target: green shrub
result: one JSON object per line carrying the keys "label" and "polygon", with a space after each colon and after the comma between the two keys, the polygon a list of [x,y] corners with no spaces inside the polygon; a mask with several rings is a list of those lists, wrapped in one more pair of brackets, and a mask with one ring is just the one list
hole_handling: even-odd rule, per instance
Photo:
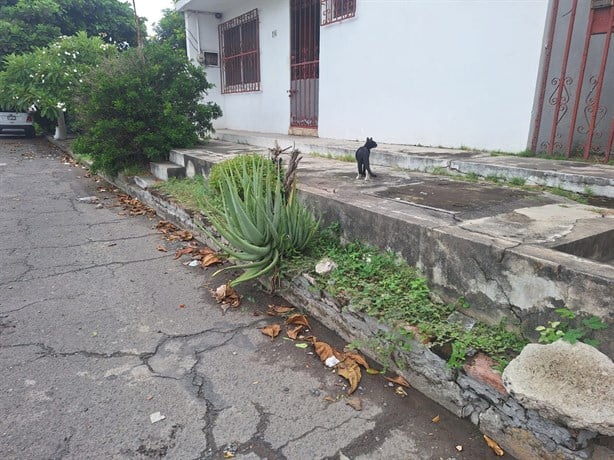
{"label": "green shrub", "polygon": [[199,104],[200,99],[211,86],[207,81],[204,72],[190,63],[183,52],[161,43],[150,43],[142,49],[132,49],[114,58],[108,59],[84,77],[84,81],[75,97],[77,127],[81,134],[74,144],[75,153],[93,155],[93,169],[115,174],[127,166],[167,159],[171,148],[192,146],[212,130],[212,120],[222,115],[219,106],[213,103]]}

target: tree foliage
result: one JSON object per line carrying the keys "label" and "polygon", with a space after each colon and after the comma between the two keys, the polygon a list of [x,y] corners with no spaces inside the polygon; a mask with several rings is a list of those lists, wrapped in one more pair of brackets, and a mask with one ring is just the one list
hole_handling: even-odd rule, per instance
{"label": "tree foliage", "polygon": [[178,12],[173,9],[165,9],[163,12],[163,16],[154,28],[156,36],[156,40],[169,44],[173,48],[186,50],[186,39],[185,22],[183,13]]}
{"label": "tree foliage", "polygon": [[26,111],[32,106],[36,106],[40,116],[52,121],[57,119],[60,111],[65,112],[70,106],[72,93],[81,82],[84,74],[92,67],[100,63],[104,58],[117,52],[114,46],[104,43],[99,37],[89,37],[82,32],[70,37],[63,37],[45,48],[37,48],[31,52],[19,55],[13,54],[5,58],[5,70],[0,73],[0,109]]}
{"label": "tree foliage", "polygon": [[[73,35],[80,31],[84,31],[91,36],[100,36],[108,43],[136,45],[136,30],[133,11],[130,4],[117,0],[0,0],[0,59],[13,53],[18,54],[30,52],[37,47],[45,47],[63,35]],[[143,34],[146,27],[142,26]]]}
{"label": "tree foliage", "polygon": [[93,168],[114,174],[126,167],[135,164],[143,164],[150,160],[167,159],[171,148],[192,146],[212,130],[212,120],[221,115],[220,107],[212,103],[200,104],[200,99],[210,87],[202,70],[190,64],[184,52],[172,49],[169,45],[154,42],[148,44],[142,49],[132,49],[107,60],[88,74],[76,95],[77,122],[82,135],[74,143],[74,150],[79,153],[92,155],[94,159]]}

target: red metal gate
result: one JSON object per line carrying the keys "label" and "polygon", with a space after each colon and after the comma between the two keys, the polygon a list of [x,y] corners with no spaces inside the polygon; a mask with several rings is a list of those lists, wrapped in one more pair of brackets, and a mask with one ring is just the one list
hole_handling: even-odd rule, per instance
{"label": "red metal gate", "polygon": [[543,58],[537,108],[533,121],[531,141],[531,149],[536,152],[545,152],[549,154],[581,155],[587,160],[590,156],[607,162],[612,152],[614,133],[614,48],[611,44],[614,27],[614,0],[551,0],[549,29]]}
{"label": "red metal gate", "polygon": [[295,134],[316,134],[318,122],[319,62],[320,23],[320,0],[291,0],[291,78],[289,94],[290,99],[291,127],[290,131]]}

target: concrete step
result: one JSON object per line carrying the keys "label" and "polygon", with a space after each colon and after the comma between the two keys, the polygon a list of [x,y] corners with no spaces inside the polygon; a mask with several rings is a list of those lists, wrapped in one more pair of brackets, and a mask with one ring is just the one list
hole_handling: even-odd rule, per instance
{"label": "concrete step", "polygon": [[135,184],[141,188],[141,189],[146,190],[157,183],[161,181],[160,180],[154,177],[148,176],[134,176],[134,180]]}
{"label": "concrete step", "polygon": [[186,176],[184,167],[172,162],[150,162],[150,170],[153,175],[158,179],[166,181],[170,178],[182,178]]}
{"label": "concrete step", "polygon": [[169,155],[169,161],[178,165],[185,167],[185,158],[184,153],[176,150],[172,150]]}

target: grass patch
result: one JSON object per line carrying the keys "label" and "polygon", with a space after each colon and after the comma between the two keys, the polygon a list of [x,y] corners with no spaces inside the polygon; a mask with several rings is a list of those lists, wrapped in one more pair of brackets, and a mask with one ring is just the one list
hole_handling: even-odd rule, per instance
{"label": "grass patch", "polygon": [[330,153],[322,154],[324,153],[315,152],[311,152],[310,156],[317,158],[322,158],[335,160],[344,162],[348,162],[352,163],[356,161],[355,156],[350,154],[336,155],[334,155]]}
{"label": "grass patch", "polygon": [[[282,271],[288,275],[310,272],[320,288],[331,294],[344,305],[363,312],[388,326],[390,330],[358,346],[367,346],[378,354],[383,365],[390,359],[389,354],[393,349],[407,349],[414,335],[414,327],[435,347],[449,346],[452,350],[447,363],[452,367],[458,367],[462,365],[469,352],[483,351],[503,365],[520,351],[526,342],[523,338],[505,330],[505,325],[491,326],[479,323],[468,331],[461,322],[450,319],[453,313],[467,307],[463,298],[455,305],[434,302],[426,279],[416,270],[392,252],[382,252],[375,248],[356,242],[341,245],[333,227],[320,232],[305,255],[285,262]],[[326,276],[317,276],[312,268],[322,257],[329,257],[339,266]]]}
{"label": "grass patch", "polygon": [[445,167],[438,166],[436,167],[435,167],[429,171],[427,171],[429,174],[445,176],[452,176],[453,174]]}
{"label": "grass patch", "polygon": [[91,165],[93,161],[93,157],[91,155],[87,154],[74,154],[73,152],[72,156],[73,160],[78,164],[85,166],[89,166]]}
{"label": "grass patch", "polygon": [[487,175],[485,178],[485,180],[493,183],[500,183],[504,181],[505,179],[500,176],[496,175]]}
{"label": "grass patch", "polygon": [[545,190],[555,195],[563,197],[577,202],[583,204],[588,204],[588,198],[584,195],[569,191],[563,189],[559,187],[545,187]]}
{"label": "grass patch", "polygon": [[203,176],[198,175],[193,178],[180,179],[172,178],[167,181],[156,184],[153,188],[170,197],[175,201],[179,203],[186,208],[194,211],[203,209],[205,204],[207,189],[207,183]]}
{"label": "grass patch", "polygon": [[507,182],[511,185],[521,187],[525,185],[526,181],[526,179],[518,177],[509,178]]}

